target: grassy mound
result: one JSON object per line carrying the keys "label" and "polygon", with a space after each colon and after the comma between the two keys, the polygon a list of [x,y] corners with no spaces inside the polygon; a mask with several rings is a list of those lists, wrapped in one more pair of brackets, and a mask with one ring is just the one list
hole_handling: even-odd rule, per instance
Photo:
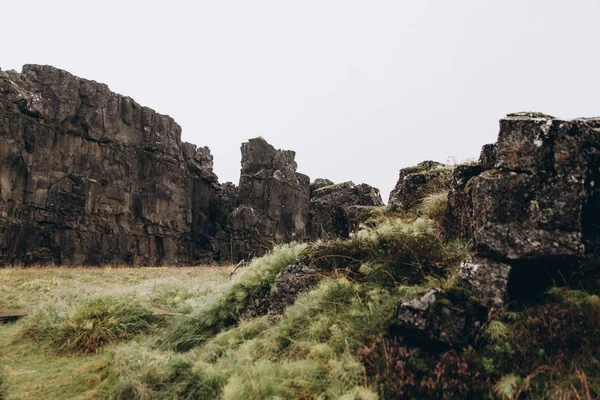
{"label": "grassy mound", "polygon": [[294,261],[302,251],[306,248],[306,244],[291,243],[277,247],[265,256],[255,260],[237,277],[235,281],[220,294],[208,299],[191,314],[179,319],[173,326],[167,335],[166,340],[178,351],[188,350],[202,343],[223,329],[232,325],[238,321],[240,313],[252,296],[269,290],[279,272]]}
{"label": "grassy mound", "polygon": [[69,312],[62,312],[51,306],[39,310],[25,320],[21,331],[22,337],[50,344],[59,351],[70,351],[84,353],[94,352],[103,346],[121,339],[126,339],[140,333],[148,332],[155,323],[159,322],[160,318],[152,312],[131,299],[114,297],[99,297],[84,302]]}

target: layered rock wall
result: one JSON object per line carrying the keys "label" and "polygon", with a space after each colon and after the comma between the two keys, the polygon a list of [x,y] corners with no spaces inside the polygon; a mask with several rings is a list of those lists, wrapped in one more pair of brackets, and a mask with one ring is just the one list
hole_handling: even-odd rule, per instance
{"label": "layered rock wall", "polygon": [[231,249],[233,259],[247,259],[264,254],[276,243],[305,240],[307,236],[307,223],[310,200],[310,181],[307,175],[296,172],[297,167],[294,151],[277,150],[262,138],[254,138],[241,145],[242,163],[236,206],[230,217]]}
{"label": "layered rock wall", "polygon": [[211,209],[217,177],[212,173],[212,158],[208,149],[182,143],[180,139],[181,129],[173,119],[141,106],[129,98],[111,92],[106,85],[75,77],[67,72],[48,66],[25,65],[22,73],[2,72],[0,78],[0,264],[15,263],[97,264],[118,263],[154,265],[164,263],[188,263],[212,257],[209,239],[215,233]]}
{"label": "layered rock wall", "polygon": [[[293,151],[277,150],[260,137],[242,144],[242,165],[239,186],[218,183],[209,149],[180,142],[181,129],[174,120],[110,91],[106,85],[80,78],[50,66],[26,65],[21,73],[0,71],[0,265],[41,263],[97,265],[110,263],[139,265],[190,264],[211,261],[236,261],[261,255],[278,243],[350,236],[371,208],[383,206],[378,190],[367,185],[337,184],[320,178],[311,184],[308,177],[298,172]],[[600,259],[600,119],[557,120],[541,114],[517,113],[502,119],[497,143],[484,146],[479,162],[453,168],[430,161],[401,170],[398,182],[390,197],[390,204],[406,211],[420,204],[425,197],[449,190],[447,211],[442,224],[449,238],[472,238],[477,254],[466,265],[463,277],[470,290],[477,291],[479,277],[497,276],[499,281],[520,272],[545,270],[553,280],[557,273],[568,276],[596,267]],[[493,290],[492,303],[499,303],[503,290]],[[480,272],[492,268],[490,274]]]}

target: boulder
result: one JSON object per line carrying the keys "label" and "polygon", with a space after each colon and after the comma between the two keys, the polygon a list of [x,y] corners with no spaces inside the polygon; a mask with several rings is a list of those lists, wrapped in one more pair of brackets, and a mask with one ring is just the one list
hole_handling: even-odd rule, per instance
{"label": "boulder", "polygon": [[467,346],[478,328],[485,322],[488,309],[461,292],[453,292],[445,293],[438,289],[432,289],[425,294],[408,301],[401,302],[397,305],[394,331],[399,335],[403,336],[407,341],[422,345],[433,346],[444,349],[449,348],[462,348]]}
{"label": "boulder", "polygon": [[370,210],[384,205],[378,189],[366,184],[355,185],[352,181],[339,184],[321,185],[314,183],[311,187],[317,187],[313,192],[310,202],[309,227],[309,234],[312,239],[347,238],[350,232],[356,230],[361,222],[368,218]]}
{"label": "boulder", "polygon": [[495,146],[496,159],[495,168],[484,172],[473,179],[472,197],[473,205],[473,226],[476,245],[479,254],[499,260],[521,262],[570,261],[576,263],[598,252],[600,220],[597,181],[600,176],[599,168],[600,140],[600,119],[584,119],[565,121],[541,117],[529,118],[521,117],[501,120],[499,139]]}
{"label": "boulder", "polygon": [[395,187],[390,193],[389,202],[390,205],[395,205],[406,211],[418,204],[424,198],[428,196],[450,188],[452,177],[452,168],[438,162],[432,161],[425,161],[418,164],[414,167],[405,168],[400,170],[399,178]]}
{"label": "boulder", "polygon": [[452,179],[451,188],[448,194],[448,202],[443,222],[443,226],[445,234],[448,239],[470,239],[473,234],[472,227],[473,223],[472,188],[472,178],[480,174],[482,170],[480,163],[469,163],[456,166],[452,173]]}
{"label": "boulder", "polygon": [[299,295],[312,289],[320,282],[322,276],[314,266],[310,266],[310,262],[308,256],[302,255],[293,263],[281,270],[276,277],[273,286],[267,289],[253,295],[248,304],[241,314],[242,319],[246,319],[268,314],[273,315],[281,314],[288,306],[293,304]]}
{"label": "boulder", "polygon": [[460,267],[459,279],[460,285],[471,293],[478,299],[480,303],[488,307],[494,307],[499,308],[504,306],[508,298],[508,280],[511,267],[506,264],[475,256],[470,258],[462,263]]}

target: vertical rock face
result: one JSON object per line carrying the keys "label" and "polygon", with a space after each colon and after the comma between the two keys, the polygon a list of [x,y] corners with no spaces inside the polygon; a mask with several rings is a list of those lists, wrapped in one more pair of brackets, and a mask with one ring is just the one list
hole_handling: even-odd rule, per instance
{"label": "vertical rock face", "polygon": [[234,260],[247,258],[264,254],[276,243],[288,242],[294,240],[303,241],[307,235],[307,223],[310,200],[310,182],[307,176],[296,172],[295,152],[291,151],[277,150],[261,138],[256,138],[242,144],[242,165],[238,193],[237,207],[230,215],[231,242],[231,252]]}
{"label": "vertical rock face", "polygon": [[599,177],[600,159],[600,119],[582,119],[570,121],[561,121],[543,117],[529,118],[509,118],[500,121],[500,135],[495,147],[495,167],[474,178],[472,191],[475,240],[478,252],[488,257],[515,262],[534,260],[561,260],[579,263],[588,256],[598,254],[600,219],[597,182]]}
{"label": "vertical rock face", "polygon": [[[597,183],[600,178],[600,119],[557,120],[543,114],[516,113],[500,121],[500,131],[497,143],[483,147],[479,163],[461,171],[455,170],[453,184],[449,196],[446,225],[455,229],[447,229],[451,236],[473,237],[477,254],[476,261],[463,263],[461,277],[463,286],[479,294],[483,301],[499,306],[507,295],[520,296],[542,289],[554,279],[562,280],[585,273],[589,269],[597,270],[600,257],[600,192]],[[459,221],[467,221],[459,230]]]}
{"label": "vertical rock face", "polygon": [[22,73],[0,72],[0,265],[15,262],[31,263],[90,264],[120,263],[135,264],[186,263],[212,257],[209,239],[215,232],[211,210],[217,178],[212,171],[212,158],[208,149],[182,143],[180,139],[181,128],[171,118],[135,103],[132,99],[111,92],[106,85],[78,78],[64,71],[48,66],[25,65]]}

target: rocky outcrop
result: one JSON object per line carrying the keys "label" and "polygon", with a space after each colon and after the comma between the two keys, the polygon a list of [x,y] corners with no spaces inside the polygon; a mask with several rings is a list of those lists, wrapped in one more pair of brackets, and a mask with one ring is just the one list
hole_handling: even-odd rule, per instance
{"label": "rocky outcrop", "polygon": [[[600,253],[600,191],[597,185],[600,174],[600,119],[580,119],[564,121],[540,114],[516,113],[500,121],[500,131],[497,144],[484,146],[477,171],[472,168],[460,182],[455,181],[449,195],[448,221],[456,221],[458,216],[467,216],[467,236],[473,236],[478,261],[465,263],[462,274],[466,285],[484,299],[495,298],[494,305],[500,304],[505,292],[513,296],[519,296],[542,289],[554,281],[563,281],[584,276],[588,270],[597,270]],[[481,275],[482,268],[488,271]]]}
{"label": "rocky outcrop", "polygon": [[307,235],[307,224],[310,200],[310,181],[307,176],[296,172],[295,152],[291,151],[277,150],[262,138],[256,138],[242,144],[242,165],[238,192],[237,207],[230,215],[231,245],[233,260],[246,259],[262,255],[275,244],[305,239]]}
{"label": "rocky outcrop", "polygon": [[487,316],[487,309],[480,304],[459,291],[453,291],[445,293],[438,289],[432,289],[425,294],[408,301],[399,303],[396,309],[396,332],[407,340],[416,344],[424,343],[442,348],[459,348],[464,347],[472,340],[472,336],[485,321]]}
{"label": "rocky outcrop", "polygon": [[218,183],[209,148],[180,142],[181,128],[173,119],[141,106],[130,98],[111,92],[106,85],[74,76],[65,71],[48,66],[26,65],[21,73],[10,71],[0,73],[0,265],[41,263],[95,265],[110,263],[140,265],[181,264],[216,261],[236,261],[262,255],[275,244],[308,238],[310,199],[313,194],[319,205],[342,200],[343,237],[358,219],[359,209],[350,210],[353,206],[382,205],[377,189],[359,185],[342,194],[319,190],[334,183],[318,179],[311,189],[308,177],[297,172],[294,151],[277,150],[261,138],[252,139],[242,145],[242,166],[239,186]]}
{"label": "rocky outcrop", "polygon": [[448,195],[448,202],[443,221],[443,225],[445,233],[448,238],[452,238],[471,239],[473,234],[473,208],[471,192],[472,188],[472,178],[480,174],[483,169],[482,167],[483,163],[469,163],[467,164],[457,165],[452,172],[452,181]]}
{"label": "rocky outcrop", "polygon": [[395,187],[390,193],[389,204],[397,206],[406,211],[419,203],[419,201],[426,197],[440,192],[449,188],[452,178],[452,168],[438,162],[432,161],[424,161],[413,167],[401,169],[399,173],[399,178]]}
{"label": "rocky outcrop", "polygon": [[182,143],[180,139],[181,129],[173,119],[141,106],[129,98],[111,92],[106,85],[75,77],[67,72],[48,66],[25,65],[21,74],[11,71],[0,73],[0,241],[0,264],[15,263],[93,264],[120,263],[143,265],[190,263],[213,258],[210,240],[217,232],[218,211],[212,207],[217,179],[212,170],[212,158],[208,149]]}
{"label": "rocky outcrop", "polygon": [[267,288],[254,294],[241,314],[242,319],[252,318],[268,314],[273,315],[282,314],[287,307],[295,302],[296,298],[302,293],[307,292],[317,286],[324,276],[311,262],[310,258],[306,255],[301,255],[297,260],[279,272],[276,277],[272,286]]}
{"label": "rocky outcrop", "polygon": [[355,185],[351,182],[324,185],[325,180],[317,180],[311,186],[312,196],[310,202],[309,230],[311,239],[347,238],[350,232],[355,231],[361,223],[369,216],[369,212],[372,208],[384,205],[378,189],[366,184]]}

